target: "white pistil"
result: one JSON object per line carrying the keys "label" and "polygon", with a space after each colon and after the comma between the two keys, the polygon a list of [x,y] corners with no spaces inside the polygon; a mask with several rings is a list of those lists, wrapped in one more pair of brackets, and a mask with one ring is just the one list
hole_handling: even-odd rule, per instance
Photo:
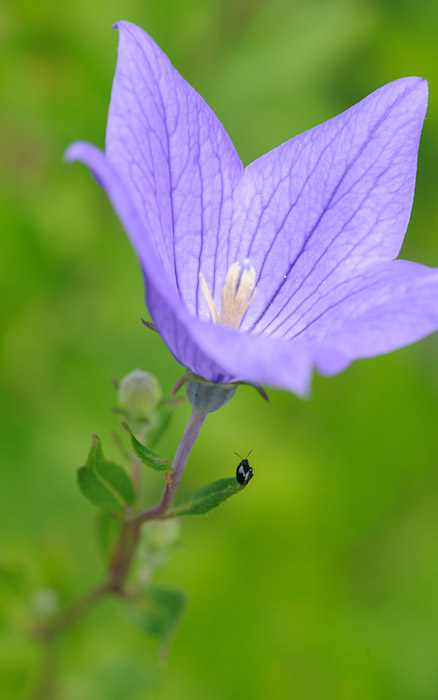
{"label": "white pistil", "polygon": [[255,270],[250,264],[248,259],[244,259],[242,263],[235,262],[230,267],[227,273],[225,283],[222,290],[221,297],[221,311],[220,318],[202,273],[199,273],[199,278],[202,290],[210,310],[213,322],[237,329],[241,322],[247,310],[254,299],[256,291],[255,284],[256,275]]}

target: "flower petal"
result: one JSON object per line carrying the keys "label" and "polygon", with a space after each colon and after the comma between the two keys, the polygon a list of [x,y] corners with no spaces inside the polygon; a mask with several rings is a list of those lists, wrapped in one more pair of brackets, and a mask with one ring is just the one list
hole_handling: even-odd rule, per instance
{"label": "flower petal", "polygon": [[148,306],[156,324],[161,328],[160,333],[178,361],[210,381],[219,382],[241,381],[257,384],[266,384],[287,389],[302,397],[309,396],[314,356],[312,349],[304,342],[282,341],[262,336],[250,336],[226,327],[204,322],[190,315],[183,306],[177,309],[162,303],[162,299],[146,284]]}
{"label": "flower petal", "polygon": [[248,166],[238,188],[244,206],[235,216],[235,226],[243,228],[243,234],[234,238],[234,249],[228,252],[231,259],[249,258],[258,273],[258,294],[244,321],[244,328],[283,337],[291,318],[313,304],[315,297],[369,266],[396,257],[400,249],[409,219],[414,191],[418,145],[427,103],[427,84],[423,79],[413,77],[395,81],[379,89],[345,112],[283,144]]}
{"label": "flower petal", "polygon": [[379,265],[334,288],[307,313],[297,320],[293,337],[318,346],[317,367],[323,374],[333,374],[345,368],[352,360],[386,353],[414,342],[438,329],[438,270],[412,262],[399,260]]}
{"label": "flower petal", "polygon": [[[355,359],[385,352],[418,339],[438,327],[438,272],[413,263],[385,262],[398,254],[409,218],[413,195],[418,144],[427,101],[426,83],[418,78],[403,79],[381,88],[350,110],[275,149],[244,170],[227,133],[202,99],[181,77],[155,43],[137,26],[120,22],[119,56],[107,124],[106,156],[90,144],[74,143],[66,153],[67,160],[82,160],[105,189],[134,246],[144,274],[148,307],[159,332],[178,361],[211,381],[267,382],[305,396],[309,386],[313,360],[324,374],[338,372]],[[244,320],[243,329],[254,331],[250,335],[212,324],[208,307],[199,287],[198,274],[201,270],[216,303],[229,265],[248,257],[259,273],[258,293]]]}
{"label": "flower petal", "polygon": [[131,199],[124,182],[102,152],[91,144],[76,142],[67,149],[65,157],[68,162],[80,161],[86,164],[96,179],[106,191],[115,211],[134,245],[137,254],[142,262],[148,307],[158,331],[174,356],[181,364],[211,381],[224,382],[239,380],[255,383],[266,383],[286,388],[301,396],[308,395],[312,368],[312,353],[305,343],[292,341],[286,342],[260,336],[250,336],[227,328],[204,322],[193,316],[187,309],[174,288],[163,273],[156,249],[144,230],[142,221]]}
{"label": "flower petal", "polygon": [[210,289],[214,289],[217,270],[224,264],[221,246],[231,225],[233,204],[232,193],[244,169],[230,139],[217,118],[205,102],[174,68],[164,53],[142,29],[128,22],[119,22],[119,52],[112,92],[106,134],[106,155],[124,181],[146,232],[151,239],[166,274],[177,288],[187,307],[195,314],[210,318],[208,308],[199,286],[198,274],[201,270]]}

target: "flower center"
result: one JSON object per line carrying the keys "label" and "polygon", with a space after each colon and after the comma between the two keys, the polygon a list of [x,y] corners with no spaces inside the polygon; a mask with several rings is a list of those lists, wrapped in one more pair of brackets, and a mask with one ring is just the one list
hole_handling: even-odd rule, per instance
{"label": "flower center", "polygon": [[202,273],[198,273],[202,291],[209,307],[213,322],[216,324],[221,324],[234,329],[238,328],[247,310],[254,299],[256,291],[255,284],[256,273],[254,267],[251,266],[249,261],[246,257],[241,263],[236,262],[231,265],[227,273],[225,283],[222,289],[221,296],[221,312],[219,316],[215,305]]}

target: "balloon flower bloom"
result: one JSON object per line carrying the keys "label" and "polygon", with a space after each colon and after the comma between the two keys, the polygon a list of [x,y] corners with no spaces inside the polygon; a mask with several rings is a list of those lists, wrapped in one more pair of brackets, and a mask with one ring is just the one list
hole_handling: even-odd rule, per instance
{"label": "balloon flower bloom", "polygon": [[418,340],[438,328],[438,270],[397,258],[409,221],[414,193],[418,146],[427,104],[427,83],[419,77],[403,78],[385,85],[343,113],[291,139],[244,167],[222,124],[197,92],[184,80],[158,46],[142,29],[128,22],[119,22],[119,51],[108,116],[105,153],[89,143],[77,142],[68,147],[67,160],[85,163],[106,192],[136,252],[144,277],[147,305],[155,327],[176,359],[186,368],[212,383],[248,382],[283,387],[301,396],[308,393],[313,368],[328,376],[344,370],[352,361],[389,352]]}

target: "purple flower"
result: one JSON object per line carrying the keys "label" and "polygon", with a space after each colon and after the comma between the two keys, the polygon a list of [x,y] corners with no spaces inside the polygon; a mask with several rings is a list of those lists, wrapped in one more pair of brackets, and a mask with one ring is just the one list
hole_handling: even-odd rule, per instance
{"label": "purple flower", "polygon": [[427,83],[419,77],[402,78],[382,87],[340,115],[280,145],[244,168],[228,135],[206,103],[179,74],[151,38],[134,24],[119,22],[119,53],[108,117],[105,154],[92,145],[81,142],[69,146],[66,159],[85,162],[108,195],[136,251],[144,275],[147,304],[154,324],[176,359],[187,368],[213,382],[242,381],[277,385],[304,396],[308,390],[313,366],[326,376],[342,371],[355,359],[382,354],[413,342],[438,329],[438,270],[397,259],[409,220],[414,192],[418,145],[427,103]]}

